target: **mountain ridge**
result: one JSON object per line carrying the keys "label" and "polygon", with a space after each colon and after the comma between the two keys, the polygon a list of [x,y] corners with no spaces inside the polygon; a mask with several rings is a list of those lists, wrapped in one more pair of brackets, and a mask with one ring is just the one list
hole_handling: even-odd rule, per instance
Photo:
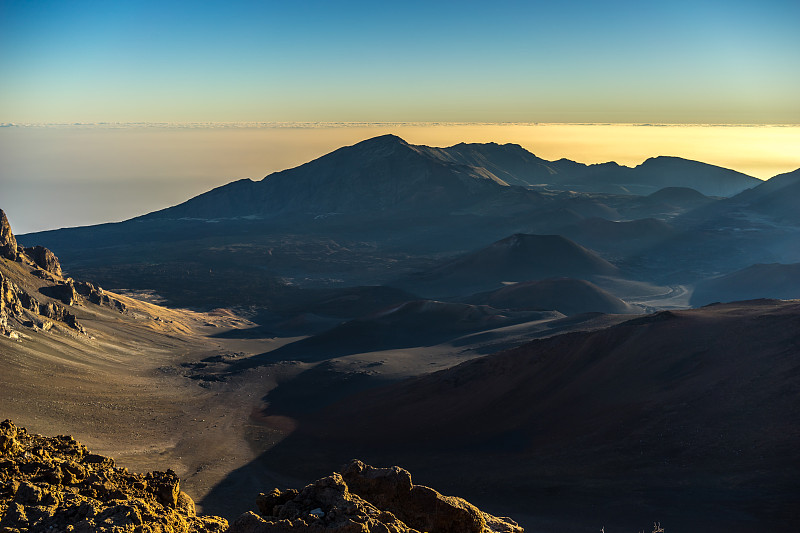
{"label": "mountain ridge", "polygon": [[143,215],[136,218],[227,218],[239,216],[267,216],[293,212],[314,214],[403,210],[464,208],[484,196],[499,193],[501,187],[520,186],[566,187],[591,192],[650,193],[666,186],[692,186],[705,195],[729,196],[760,183],[757,179],[738,172],[708,164],[671,156],[652,157],[633,168],[611,163],[587,165],[564,159],[548,162],[516,144],[478,143],[461,143],[444,148],[410,144],[396,135],[386,134],[340,148],[299,166],[270,174],[257,181],[246,178],[218,187],[175,206]]}

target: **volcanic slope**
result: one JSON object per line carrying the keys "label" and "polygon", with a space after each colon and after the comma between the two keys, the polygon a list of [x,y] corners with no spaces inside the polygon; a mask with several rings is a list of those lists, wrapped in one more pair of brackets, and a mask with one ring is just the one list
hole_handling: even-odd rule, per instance
{"label": "volcanic slope", "polygon": [[[387,350],[387,339],[378,337],[375,345],[356,348],[379,351],[313,360],[279,349],[287,344],[303,345],[303,337],[275,336],[273,330],[305,329],[296,324],[268,326],[270,318],[255,324],[226,309],[200,312],[160,307],[65,276],[55,255],[43,248],[19,246],[4,215],[0,211],[0,284],[3,293],[0,302],[0,364],[0,415],[24,422],[32,431],[61,434],[73,433],[101,453],[113,454],[122,466],[137,470],[173,468],[183,480],[184,490],[211,512],[232,519],[249,507],[249,497],[265,485],[300,486],[300,482],[251,463],[258,454],[276,445],[291,432],[292,418],[264,416],[265,397],[271,410],[290,405],[300,412],[318,409],[355,392],[447,367],[484,354],[492,345],[517,345],[532,336],[550,335],[563,330],[595,328],[621,317],[591,317],[566,323],[558,312],[505,312],[463,304],[418,302],[416,296],[396,290],[365,287],[323,291],[295,299],[292,313],[309,310],[303,317],[324,312],[319,321],[332,328],[350,314],[383,308],[383,315],[365,328],[387,326],[407,348]],[[246,472],[231,483],[231,474],[247,466]],[[336,327],[321,339],[337,338]],[[442,340],[449,341],[435,347],[423,344]],[[454,337],[480,335],[455,343]]]}
{"label": "volcanic slope", "polygon": [[474,295],[466,299],[469,303],[491,306],[498,309],[541,309],[554,310],[567,315],[595,312],[614,314],[634,314],[641,312],[640,308],[627,303],[588,281],[569,278],[552,278],[544,280],[522,282],[509,285],[494,291]]}
{"label": "volcanic slope", "polygon": [[[255,325],[224,309],[206,313],[163,308],[66,277],[56,256],[43,247],[19,247],[4,213],[0,211],[0,389],[0,418],[12,417],[38,432],[78,435],[97,450],[116,456],[121,465],[138,470],[173,468],[185,481],[185,490],[198,500],[231,471],[248,462],[255,455],[247,441],[249,413],[260,404],[252,389],[242,383],[251,377],[243,376],[231,384],[205,378],[202,369],[212,361],[236,360],[280,345],[280,339],[230,340],[212,337],[216,333]],[[263,391],[275,385],[270,376],[254,376]],[[264,482],[286,483],[265,474]]]}
{"label": "volcanic slope", "polygon": [[563,276],[584,279],[593,279],[599,276],[614,276],[620,273],[617,267],[590,251],[559,235],[545,235],[515,234],[478,251],[447,262],[441,265],[399,281],[397,285],[417,293],[432,296],[461,296],[482,290],[500,288],[504,282],[528,281]]}
{"label": "volcanic slope", "polygon": [[370,212],[388,210],[416,211],[450,209],[473,203],[486,194],[491,194],[509,185],[485,169],[428,158],[416,148],[394,135],[385,135],[363,141],[351,147],[345,147],[298,167],[272,174],[257,182],[242,180],[220,187],[177,206],[149,214],[145,218],[227,218],[248,215],[271,215],[288,212],[317,214]]}
{"label": "volcanic slope", "polygon": [[790,264],[757,264],[732,273],[703,281],[696,286],[690,301],[693,306],[705,305],[714,302],[726,302],[754,298],[761,298],[800,299],[800,263]]}
{"label": "volcanic slope", "polygon": [[[425,376],[364,393],[302,419],[294,434],[259,460],[271,466],[313,471],[325,463],[356,455],[375,462],[389,456],[412,466],[419,477],[448,490],[449,483],[490,509],[523,508],[529,517],[525,527],[543,524],[534,517],[550,517],[566,531],[580,531],[582,526],[601,523],[629,530],[639,521],[656,518],[678,529],[718,532],[794,531],[798,518],[800,461],[798,413],[800,382],[800,302],[756,300],[675,312],[665,311],[592,332],[566,334],[537,341]],[[315,458],[301,465],[287,466],[286,456],[307,453]]]}
{"label": "volcanic slope", "polygon": [[[282,360],[318,361],[346,355],[441,344],[446,341],[472,333],[490,330],[523,323],[558,319],[564,316],[547,307],[536,311],[512,311],[495,309],[489,306],[426,300],[416,300],[407,302],[379,312],[340,324],[328,330],[284,346],[265,355],[265,360],[277,361]],[[632,313],[634,308],[627,308],[621,313]],[[255,359],[250,359],[244,365],[254,364]]]}

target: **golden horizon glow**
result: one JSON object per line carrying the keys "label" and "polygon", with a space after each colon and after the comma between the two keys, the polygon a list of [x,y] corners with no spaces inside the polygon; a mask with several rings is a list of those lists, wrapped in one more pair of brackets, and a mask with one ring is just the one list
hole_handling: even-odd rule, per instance
{"label": "golden horizon glow", "polygon": [[662,155],[677,156],[732,169],[762,179],[800,168],[800,126],[733,126],[594,124],[361,123],[294,123],[272,124],[236,123],[159,124],[119,124],[0,127],[0,158],[4,163],[0,173],[4,206],[18,233],[122,220],[176,204],[219,185],[247,177],[258,180],[271,173],[298,166],[341,147],[390,132],[412,144],[439,146],[477,142],[516,143],[547,161],[565,158],[587,164],[613,161],[630,167],[640,164],[647,158]]}

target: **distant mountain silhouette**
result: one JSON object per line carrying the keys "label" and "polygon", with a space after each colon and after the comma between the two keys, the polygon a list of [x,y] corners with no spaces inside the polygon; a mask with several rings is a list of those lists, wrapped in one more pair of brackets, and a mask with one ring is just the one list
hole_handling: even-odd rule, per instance
{"label": "distant mountain silhouette", "polygon": [[523,186],[552,183],[563,175],[569,175],[570,166],[556,162],[551,162],[538,157],[516,144],[499,144],[495,143],[475,144],[460,143],[447,148],[439,148],[423,146],[415,147],[421,152],[438,159],[446,162],[484,168],[510,185],[519,185]]}
{"label": "distant mountain silhouette", "polygon": [[[694,187],[702,194],[721,194],[720,183],[727,183],[737,191],[761,181],[717,167],[677,158],[654,158],[633,169],[613,163],[586,165],[569,160],[545,161],[515,144],[462,144],[443,149],[411,145],[391,134],[346,146],[298,167],[271,174],[260,181],[244,179],[219,187],[181,204],[120,223],[63,229],[22,236],[22,243],[51,247],[70,271],[115,288],[149,288],[160,292],[173,306],[274,305],[277,293],[290,294],[294,288],[328,287],[332,284],[381,285],[427,268],[434,262],[473,249],[476,243],[489,243],[515,233],[564,235],[640,271],[656,265],[661,274],[687,240],[692,246],[676,274],[684,284],[684,272],[689,272],[689,281],[752,264],[695,265],[696,258],[710,262],[709,254],[697,254],[708,247],[708,232],[678,239],[662,247],[667,228],[634,220],[652,217],[670,224],[688,211],[704,211],[726,200],[717,200],[696,209],[688,191],[669,190],[647,197],[665,187]],[[419,296],[445,298],[456,287],[460,296],[499,287],[495,284],[483,283],[468,286],[437,287]],[[586,278],[582,272],[552,269],[509,279],[500,277],[489,282],[522,281],[557,276]],[[592,218],[607,219],[608,238],[581,220]],[[795,262],[783,257],[758,256],[757,262]],[[722,258],[732,248],[718,238]],[[647,252],[647,257],[630,259],[630,254]],[[226,287],[226,280],[237,279],[236,287]],[[634,229],[641,229],[646,235],[632,235]],[[695,226],[688,220],[680,230]],[[734,227],[726,219],[720,227]]]}
{"label": "distant mountain silhouette", "polygon": [[800,169],[790,172],[774,176],[757,187],[743,192],[731,199],[730,203],[741,207],[745,207],[751,212],[765,215],[778,220],[800,223]]}
{"label": "distant mountain silhouette", "polygon": [[474,295],[466,300],[470,303],[487,305],[499,309],[545,309],[558,311],[566,315],[594,312],[613,314],[640,313],[640,309],[630,305],[601,288],[588,281],[569,278],[552,278],[543,280],[516,283],[491,292]]}
{"label": "distant mountain silhouette", "polygon": [[719,196],[728,197],[758,185],[763,182],[756,178],[731,170],[700,162],[677,157],[660,156],[647,159],[632,170],[639,176],[646,176],[647,183],[658,188],[673,187],[691,188],[707,196]]}
{"label": "distant mountain silhouette", "polygon": [[588,165],[565,159],[548,161],[538,157],[516,144],[471,144],[462,143],[446,148],[416,147],[422,151],[443,161],[484,168],[511,185],[533,186],[539,185],[558,190],[573,189],[588,192],[635,194],[649,194],[666,187],[693,188],[705,195],[726,197],[758,185],[761,181],[745,174],[708,164],[676,157],[661,156],[648,159],[643,163],[633,168],[622,166],[612,162]]}
{"label": "distant mountain silhouette", "polygon": [[289,213],[317,214],[373,212],[392,210],[426,210],[463,209],[486,197],[498,194],[509,185],[542,185],[557,189],[568,188],[589,191],[646,194],[667,186],[691,186],[704,194],[728,196],[759,183],[757,179],[730,170],[680,158],[660,157],[649,159],[633,169],[615,164],[585,165],[562,159],[554,162],[544,160],[514,144],[459,144],[445,149],[411,145],[395,135],[384,135],[344,147],[298,167],[274,173],[257,182],[247,179],[236,181],[193,198],[183,204],[145,215],[149,218],[195,218],[206,219]]}
{"label": "distant mountain silhouette", "polygon": [[647,159],[642,164],[632,168],[611,163],[577,166],[573,164],[566,164],[572,170],[557,181],[559,186],[587,192],[597,192],[648,195],[666,187],[685,187],[692,188],[707,196],[732,196],[746,189],[757,186],[762,180],[734,171],[708,164],[676,157],[660,156]]}
{"label": "distant mountain silhouette", "polygon": [[433,158],[394,135],[384,135],[342,148],[298,167],[272,174],[260,181],[242,180],[217,188],[177,206],[146,215],[151,218],[228,218],[250,215],[264,215],[288,212],[319,214],[366,212],[393,210],[435,210],[464,207],[508,185],[486,170]]}

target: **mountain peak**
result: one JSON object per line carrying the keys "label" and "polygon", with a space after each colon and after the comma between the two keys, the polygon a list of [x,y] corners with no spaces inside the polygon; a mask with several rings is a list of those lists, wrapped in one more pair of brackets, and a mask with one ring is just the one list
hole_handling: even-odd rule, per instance
{"label": "mountain peak", "polygon": [[364,147],[381,146],[409,146],[409,144],[402,138],[394,134],[386,134],[374,137],[359,142],[352,146]]}

